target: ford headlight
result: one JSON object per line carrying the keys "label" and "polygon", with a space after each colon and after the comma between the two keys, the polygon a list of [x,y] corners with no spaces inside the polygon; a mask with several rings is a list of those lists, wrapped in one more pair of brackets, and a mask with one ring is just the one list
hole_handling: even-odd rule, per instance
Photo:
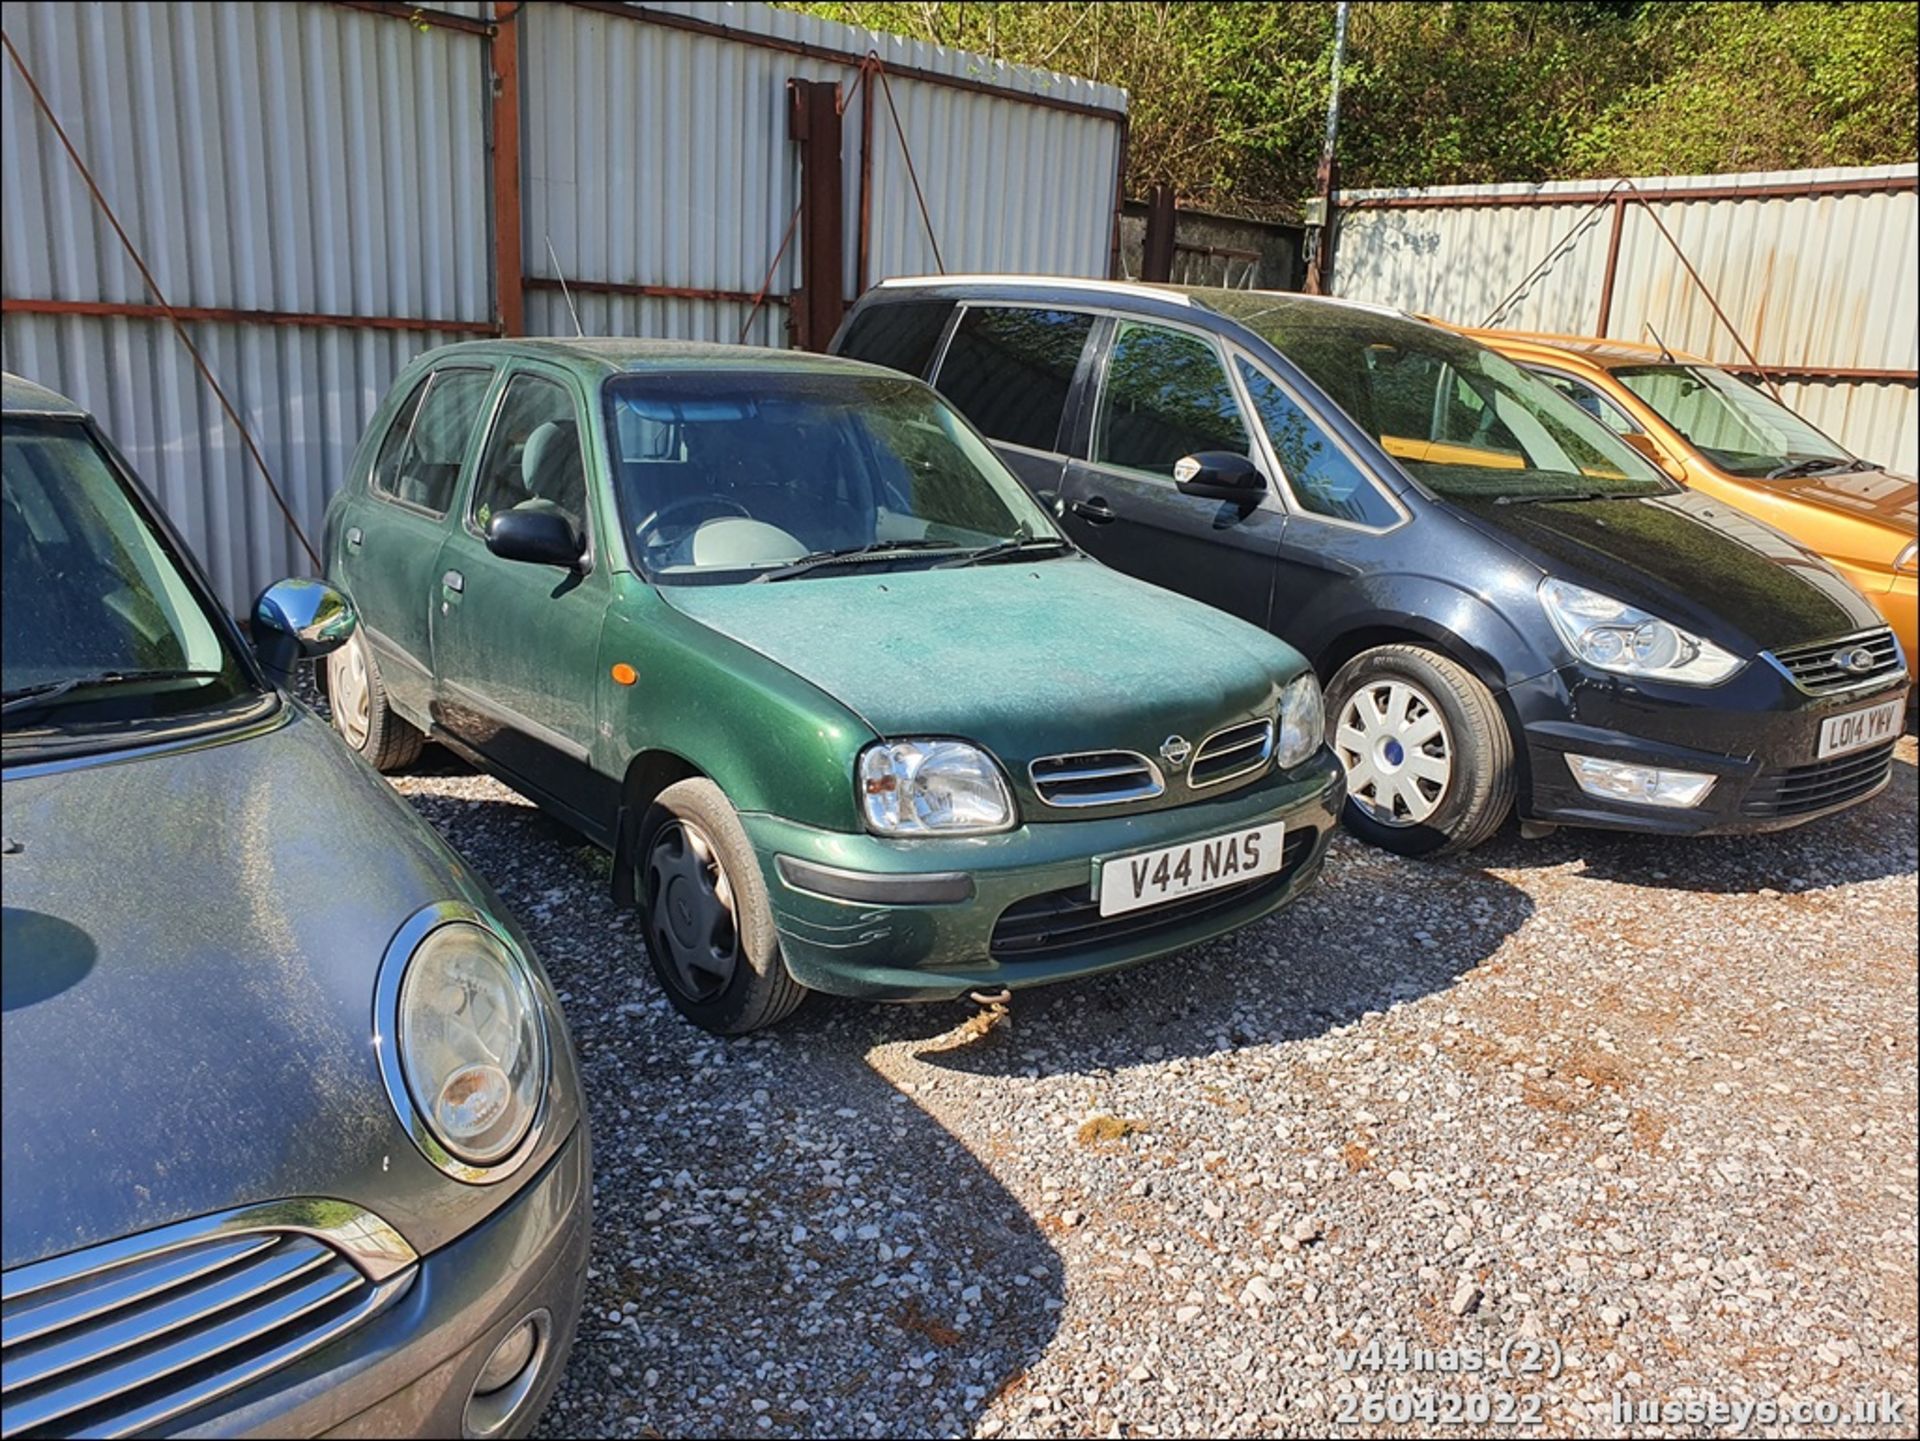
{"label": "ford headlight", "polygon": [[1324,741],[1325,715],[1321,688],[1313,671],[1307,670],[1286,685],[1282,692],[1277,720],[1276,748],[1276,765],[1282,769],[1289,769],[1312,757]]}
{"label": "ford headlight", "polygon": [[[433,927],[411,941],[392,1003],[392,1034],[382,1039],[390,1092],[396,1067],[406,1095],[393,1097],[422,1151],[443,1170],[467,1182],[493,1180],[522,1147],[537,1122],[548,1080],[549,1057],[544,1012],[526,963],[505,938],[476,920],[461,918],[452,906],[422,912],[396,940],[403,943],[424,924]],[[383,975],[383,992],[391,991],[392,981]]]}
{"label": "ford headlight", "polygon": [[1893,566],[1896,572],[1912,573],[1920,569],[1920,542],[1909,541],[1896,557]]}
{"label": "ford headlight", "polygon": [[866,825],[874,833],[891,836],[984,833],[1010,829],[1014,819],[1012,798],[997,766],[980,748],[955,740],[917,739],[875,743],[861,754],[856,770],[859,796]]}
{"label": "ford headlight", "polygon": [[1715,645],[1634,607],[1579,586],[1550,577],[1542,581],[1538,595],[1554,627],[1579,660],[1598,669],[1636,677],[1697,686],[1717,685],[1737,673],[1746,662]]}

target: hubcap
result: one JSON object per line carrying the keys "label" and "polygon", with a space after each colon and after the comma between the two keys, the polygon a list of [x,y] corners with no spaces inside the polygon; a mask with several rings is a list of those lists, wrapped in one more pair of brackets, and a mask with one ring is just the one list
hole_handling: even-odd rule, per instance
{"label": "hubcap", "polygon": [[1367,685],[1350,697],[1336,727],[1335,748],[1347,771],[1349,795],[1368,816],[1384,824],[1403,827],[1422,824],[1434,814],[1448,793],[1453,763],[1451,740],[1442,713],[1429,695],[1411,682],[1396,679]]}
{"label": "hubcap", "polygon": [[670,821],[656,834],[648,853],[644,875],[649,917],[649,943],[663,960],[675,986],[686,999],[702,1003],[719,995],[731,980],[739,958],[733,892],[710,839],[692,821]]}
{"label": "hubcap", "polygon": [[361,637],[355,636],[339,651],[330,671],[330,704],[342,734],[355,749],[364,747],[370,728],[370,687],[368,683],[366,658]]}

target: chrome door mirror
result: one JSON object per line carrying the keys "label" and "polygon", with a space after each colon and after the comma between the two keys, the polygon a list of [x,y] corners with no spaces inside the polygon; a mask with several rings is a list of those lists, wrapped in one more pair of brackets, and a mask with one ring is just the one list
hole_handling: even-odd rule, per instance
{"label": "chrome door mirror", "polygon": [[256,653],[270,678],[278,685],[291,685],[297,661],[325,656],[346,642],[357,629],[357,616],[347,596],[323,580],[308,578],[288,578],[275,583],[263,591],[253,607],[252,631]]}

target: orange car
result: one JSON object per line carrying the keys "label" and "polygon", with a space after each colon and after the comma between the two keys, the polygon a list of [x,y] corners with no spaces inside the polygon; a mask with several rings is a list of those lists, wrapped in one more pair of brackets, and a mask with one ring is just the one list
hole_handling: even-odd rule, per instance
{"label": "orange car", "polygon": [[1631,342],[1494,330],[1464,331],[1526,367],[1600,419],[1678,480],[1763,520],[1834,564],[1885,615],[1902,645],[1910,668],[1920,664],[1916,641],[1916,482],[1859,459],[1763,392],[1706,361]]}

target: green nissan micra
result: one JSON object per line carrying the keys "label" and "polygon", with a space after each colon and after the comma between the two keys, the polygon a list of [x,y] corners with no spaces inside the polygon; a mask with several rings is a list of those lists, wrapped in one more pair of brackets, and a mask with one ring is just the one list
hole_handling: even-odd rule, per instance
{"label": "green nissan micra", "polygon": [[[786,352],[624,340],[534,340],[451,345],[415,360],[379,409],[327,518],[328,575],[356,604],[363,625],[327,665],[333,719],[348,743],[385,770],[407,764],[429,737],[496,775],[612,853],[615,895],[641,909],[651,965],[676,1008],[710,1031],[741,1034],[782,1019],[809,990],[876,999],[937,999],[1112,970],[1182,949],[1275,911],[1316,875],[1343,795],[1314,676],[1299,654],[1259,628],[1108,569],[1079,552],[974,431],[925,384],[869,365]],[[1217,484],[1223,516],[1249,501],[1247,476],[1212,481],[1204,459],[1186,468],[1193,486]]]}

